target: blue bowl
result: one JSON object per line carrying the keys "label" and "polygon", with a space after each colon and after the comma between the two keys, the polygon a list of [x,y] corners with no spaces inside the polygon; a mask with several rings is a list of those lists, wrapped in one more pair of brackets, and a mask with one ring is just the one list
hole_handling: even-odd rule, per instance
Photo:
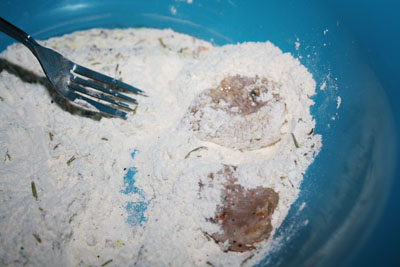
{"label": "blue bowl", "polygon": [[[399,127],[399,93],[398,89],[400,60],[394,38],[399,36],[400,20],[395,21],[400,5],[389,1],[379,1],[352,1],[348,3],[342,0],[331,3],[319,1],[292,1],[288,0],[272,1],[212,1],[208,0],[178,1],[114,1],[77,0],[63,1],[16,0],[0,2],[0,15],[22,28],[37,39],[43,39],[79,30],[97,27],[143,27],[169,28],[213,42],[218,45],[248,41],[270,41],[286,52],[290,52],[304,64],[313,75],[319,87],[325,88],[314,97],[315,104],[311,110],[317,122],[316,132],[323,135],[323,149],[306,173],[300,196],[276,234],[287,238],[285,245],[267,257],[259,266],[328,266],[359,265],[366,266],[391,265],[395,255],[393,243],[389,240],[383,242],[390,231],[393,236],[400,236],[396,225],[399,221],[399,213],[394,213],[399,183],[393,179],[400,174],[396,167],[397,138]],[[14,41],[0,33],[0,52]],[[308,203],[300,213],[299,208],[302,202]],[[338,110],[337,105],[338,95],[342,101]],[[299,222],[309,221],[306,227]]]}

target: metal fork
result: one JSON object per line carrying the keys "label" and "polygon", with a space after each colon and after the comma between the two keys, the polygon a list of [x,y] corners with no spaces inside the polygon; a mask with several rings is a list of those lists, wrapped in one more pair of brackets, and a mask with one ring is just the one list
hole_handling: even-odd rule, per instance
{"label": "metal fork", "polygon": [[[138,103],[135,99],[121,93],[117,90],[127,91],[146,96],[143,91],[118,80],[94,71],[77,64],[69,60],[53,50],[40,45],[29,35],[1,17],[0,18],[0,30],[29,48],[39,61],[47,78],[56,91],[66,99],[85,109],[91,106],[98,110],[95,110],[115,117],[126,118],[127,112],[134,112]],[[128,103],[134,104],[135,108],[131,107]]]}

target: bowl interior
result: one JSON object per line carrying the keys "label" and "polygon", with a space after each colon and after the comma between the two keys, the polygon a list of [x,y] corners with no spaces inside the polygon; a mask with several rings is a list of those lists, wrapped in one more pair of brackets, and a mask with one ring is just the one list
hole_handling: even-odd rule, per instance
{"label": "bowl interior", "polygon": [[[290,52],[309,69],[317,83],[317,94],[314,98],[315,104],[311,110],[317,122],[315,132],[323,135],[323,149],[306,173],[300,197],[290,211],[289,215],[275,235],[286,238],[285,244],[266,258],[260,265],[269,263],[273,266],[296,266],[309,265],[324,266],[337,265],[348,260],[362,243],[375,224],[384,205],[393,174],[395,137],[392,114],[387,102],[386,96],[370,67],[361,53],[359,44],[328,6],[312,0],[304,4],[293,1],[195,1],[90,1],[18,1],[11,3],[4,1],[0,5],[4,17],[22,28],[38,39],[42,39],[92,27],[144,27],[169,28],[207,40],[219,45],[248,41],[270,41],[286,52]],[[0,33],[0,51],[14,41]],[[299,212],[299,207],[306,201],[306,207]],[[308,225],[300,223],[308,220]]]}

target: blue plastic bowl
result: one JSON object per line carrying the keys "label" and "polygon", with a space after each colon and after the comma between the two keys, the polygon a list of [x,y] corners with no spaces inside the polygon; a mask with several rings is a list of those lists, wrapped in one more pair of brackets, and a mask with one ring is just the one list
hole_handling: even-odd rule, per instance
{"label": "blue plastic bowl", "polygon": [[[317,122],[316,132],[323,135],[323,148],[316,160],[307,171],[299,200],[295,204],[277,234],[290,238],[281,249],[271,254],[259,265],[282,266],[341,266],[348,264],[363,266],[387,266],[393,264],[395,245],[385,238],[398,236],[399,211],[395,204],[398,199],[394,193],[398,188],[398,179],[393,183],[393,179],[400,171],[396,170],[397,132],[399,128],[399,93],[398,89],[400,60],[395,41],[399,35],[400,21],[396,19],[400,5],[391,1],[349,1],[337,1],[333,3],[318,1],[228,1],[193,0],[192,4],[187,1],[128,1],[70,0],[62,1],[17,0],[0,2],[0,15],[16,24],[38,39],[42,39],[92,27],[145,27],[169,28],[207,40],[211,40],[217,45],[247,41],[271,41],[285,52],[291,52],[310,70],[319,86],[330,76],[326,89],[318,92],[312,112]],[[14,41],[0,33],[0,51]],[[304,200],[308,205],[299,213],[297,208]],[[342,102],[338,111],[335,100],[337,96],[341,96]],[[306,227],[298,225],[306,219],[310,220]],[[302,44],[296,50],[295,42]]]}

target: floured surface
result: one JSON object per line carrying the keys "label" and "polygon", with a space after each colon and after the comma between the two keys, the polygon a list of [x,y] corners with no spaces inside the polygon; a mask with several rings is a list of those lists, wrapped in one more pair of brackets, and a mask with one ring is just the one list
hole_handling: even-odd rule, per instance
{"label": "floured surface", "polygon": [[[210,173],[217,173],[227,165],[235,166],[236,185],[246,192],[262,187],[271,189],[279,195],[279,200],[271,216],[272,235],[285,217],[291,205],[297,198],[304,173],[321,147],[321,137],[312,133],[315,125],[309,111],[316,84],[305,68],[289,54],[284,54],[270,43],[249,43],[219,47],[169,30],[131,29],[127,30],[95,30],[80,32],[43,42],[47,46],[54,48],[74,61],[131,84],[145,91],[150,97],[140,98],[137,113],[126,120],[104,118],[99,121],[66,112],[51,100],[39,65],[27,49],[15,44],[2,54],[0,81],[0,154],[5,159],[0,162],[1,217],[0,224],[0,256],[2,264],[62,265],[79,266],[93,265],[184,266],[240,266],[243,261],[255,254],[246,264],[251,265],[262,259],[271,247],[279,245],[270,238],[254,244],[255,249],[243,252],[226,251],[227,244],[219,244],[209,236],[221,234],[221,225],[213,221],[223,203],[221,197],[226,185],[217,179],[207,189],[201,189],[207,182]],[[253,111],[250,118],[238,117],[238,129],[244,129],[249,122],[254,128],[256,119],[276,120],[276,124],[266,124],[263,129],[275,129],[270,139],[259,145],[246,140],[253,135],[251,130],[234,142],[237,131],[224,131],[207,140],[207,132],[217,133],[212,118],[204,124],[202,136],[193,131],[190,110],[206,90],[217,88],[225,78],[238,76],[254,79],[258,77],[273,84],[270,95],[261,101],[275,101],[261,106],[270,108],[263,115]],[[126,203],[138,201],[143,197],[149,204],[144,214],[146,221],[134,226],[127,222]],[[123,177],[131,166],[136,166],[135,187],[142,193],[122,193]],[[39,201],[35,200],[31,191],[32,180],[36,185]],[[137,149],[134,159],[129,155]]]}

